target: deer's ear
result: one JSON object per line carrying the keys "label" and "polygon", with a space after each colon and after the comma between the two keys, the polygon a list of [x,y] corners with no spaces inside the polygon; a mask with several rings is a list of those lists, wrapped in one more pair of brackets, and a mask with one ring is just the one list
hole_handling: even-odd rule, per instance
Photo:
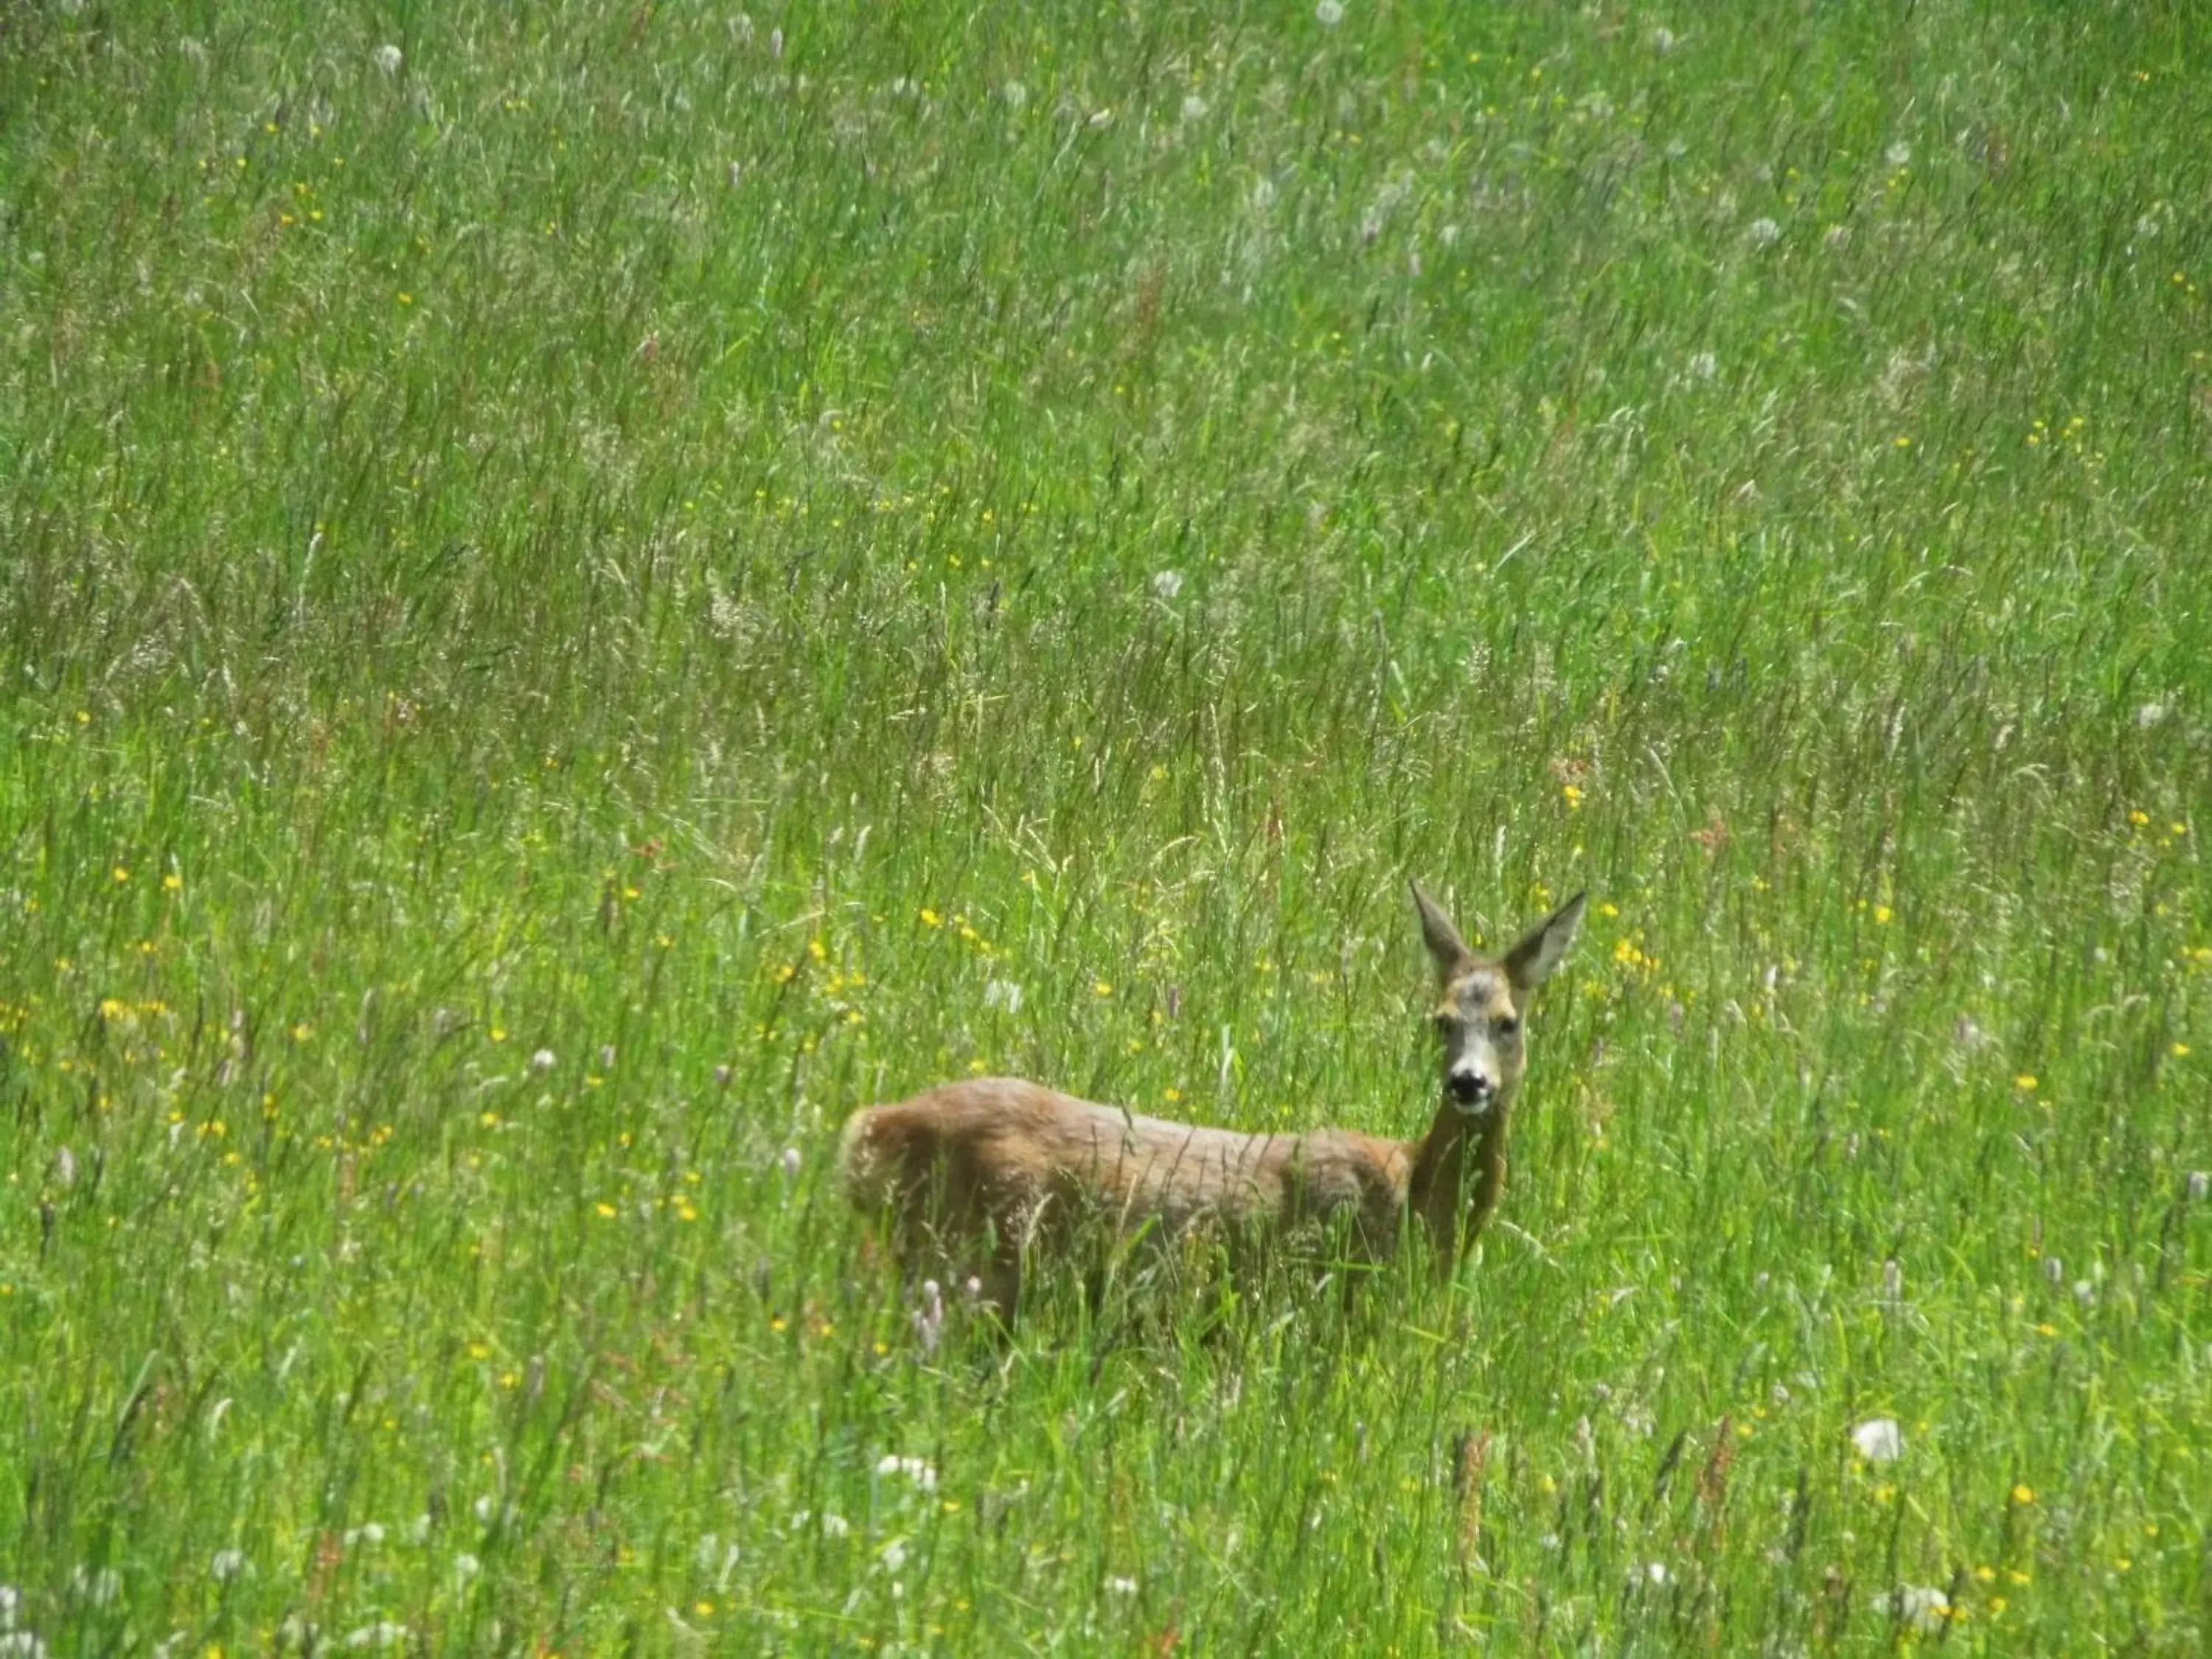
{"label": "deer's ear", "polygon": [[1528,933],[1507,953],[1503,962],[1510,983],[1520,993],[1532,991],[1549,976],[1574,939],[1584,912],[1586,893],[1578,892],[1543,923]]}
{"label": "deer's ear", "polygon": [[1449,920],[1415,882],[1408,884],[1419,917],[1425,945],[1435,963],[1440,981],[1449,981],[1473,961],[1473,956]]}

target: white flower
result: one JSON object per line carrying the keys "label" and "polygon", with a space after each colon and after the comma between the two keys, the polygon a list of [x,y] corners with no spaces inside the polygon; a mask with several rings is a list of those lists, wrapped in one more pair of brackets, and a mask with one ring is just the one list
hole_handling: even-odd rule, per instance
{"label": "white flower", "polygon": [[534,1052],[530,1057],[529,1065],[531,1070],[537,1073],[546,1073],[553,1069],[557,1063],[556,1057],[550,1048],[541,1048]]}
{"label": "white flower", "polygon": [[2089,1279],[2076,1279],[2072,1287],[2072,1292],[2078,1304],[2086,1308],[2094,1305],[2095,1299],[2095,1287]]}
{"label": "white flower", "polygon": [[1643,1569],[1643,1575],[1648,1583],[1655,1586],[1662,1586],[1670,1581],[1672,1576],[1663,1562],[1654,1560],[1645,1564]]}
{"label": "white flower", "polygon": [[1152,586],[1156,595],[1164,601],[1172,601],[1179,595],[1183,585],[1183,575],[1175,569],[1164,569],[1155,574],[1152,580]]}
{"label": "white flower", "polygon": [[473,1513],[479,1522],[489,1524],[496,1512],[495,1500],[491,1495],[487,1494],[479,1497],[472,1505]]}
{"label": "white flower", "polygon": [[1863,1422],[1851,1431],[1851,1439],[1857,1452],[1869,1462],[1879,1463],[1893,1462],[1902,1457],[1905,1447],[1899,1424],[1893,1419],[1878,1418]]}
{"label": "white flower", "polygon": [[1677,38],[1671,30],[1662,26],[1656,28],[1651,36],[1652,49],[1658,54],[1663,56],[1672,53],[1677,44]]}
{"label": "white flower", "polygon": [[409,1541],[419,1545],[427,1540],[432,1529],[432,1518],[427,1511],[418,1515],[410,1525],[408,1531]]}
{"label": "white flower", "polygon": [[27,1631],[17,1631],[0,1634],[0,1656],[22,1656],[24,1659],[48,1659],[48,1650],[43,1640],[34,1633]]}
{"label": "white flower", "polygon": [[372,1624],[362,1626],[348,1633],[343,1640],[348,1649],[370,1649],[385,1650],[400,1645],[407,1640],[409,1634],[408,1626],[391,1621],[380,1620]]}
{"label": "white flower", "polygon": [[1711,380],[1717,374],[1717,359],[1713,352],[1707,350],[1694,354],[1688,361],[1687,368],[1692,376],[1701,380]]}
{"label": "white flower", "polygon": [[850,1524],[842,1516],[834,1513],[824,1513],[821,1518],[821,1531],[825,1537],[843,1538],[850,1533]]}
{"label": "white flower", "polygon": [[2055,1255],[2045,1257],[2042,1267],[2047,1281],[2055,1285],[2063,1282],[2064,1276],[2063,1260]]}
{"label": "white flower", "polygon": [[927,1461],[915,1457],[905,1457],[888,1453],[876,1466],[875,1474],[879,1476],[902,1475],[912,1480],[917,1487],[925,1492],[935,1491],[938,1480],[937,1472]]}
{"label": "white flower", "polygon": [[2148,729],[2160,724],[2166,719],[2168,711],[2165,706],[2156,703],[2147,703],[2141,706],[2136,712],[2136,718],[2139,729]]}
{"label": "white flower", "polygon": [[453,1562],[453,1570],[457,1579],[465,1582],[476,1577],[481,1571],[481,1561],[471,1553],[463,1552],[456,1554]]}
{"label": "white flower", "polygon": [[349,1547],[358,1543],[374,1547],[381,1544],[386,1537],[386,1529],[380,1522],[369,1522],[347,1530],[343,1535],[343,1542]]}
{"label": "white flower", "polygon": [[1009,109],[1018,112],[1025,107],[1029,99],[1028,90],[1024,83],[1017,80],[1008,80],[1001,88],[1001,98]]}
{"label": "white flower", "polygon": [[986,1008],[1000,1010],[1010,1013],[1018,1012],[1024,1003],[1024,989],[1018,982],[993,979],[984,988],[983,1002]]}
{"label": "white flower", "polygon": [[1893,1302],[1902,1299],[1904,1285],[1901,1264],[1894,1257],[1886,1259],[1883,1264],[1883,1292],[1885,1299]]}
{"label": "white flower", "polygon": [[210,1575],[219,1583],[229,1583],[239,1577],[245,1570],[246,1561],[241,1551],[232,1548],[216,1552],[210,1561]]}
{"label": "white flower", "polygon": [[787,1147],[780,1157],[780,1166],[787,1179],[796,1180],[802,1164],[801,1154],[796,1147]]}
{"label": "white flower", "polygon": [[1137,1580],[1127,1577],[1114,1576],[1105,1579],[1103,1588],[1109,1594],[1120,1595],[1133,1595],[1139,1592],[1139,1587]]}
{"label": "white flower", "polygon": [[2189,1198],[2193,1200],[2203,1201],[2212,1190],[2212,1172],[2197,1170],[2191,1172],[2187,1178],[2186,1189]]}
{"label": "white flower", "polygon": [[1874,1604],[1877,1612],[1895,1615],[1911,1631],[1923,1634],[1931,1633],[1943,1627],[1951,1613],[1951,1605],[1944,1591],[1932,1587],[1905,1586],[1894,1595],[1877,1595]]}
{"label": "white flower", "polygon": [[12,1630],[15,1625],[21,1604],[20,1592],[12,1585],[0,1584],[0,1631]]}
{"label": "white flower", "polygon": [[1849,246],[1853,237],[1850,227],[1839,224],[1832,226],[1825,234],[1823,239],[1825,246],[1832,252],[1838,252]]}
{"label": "white flower", "polygon": [[1781,230],[1778,223],[1770,217],[1762,216],[1753,220],[1747,228],[1747,234],[1755,247],[1762,248],[1771,246],[1780,239]]}
{"label": "white flower", "polygon": [[1316,18],[1324,27],[1334,27],[1342,21],[1346,11],[1340,0],[1318,0],[1314,11]]}
{"label": "white flower", "polygon": [[1904,167],[1911,161],[1912,152],[1910,143],[1901,140],[1891,143],[1884,152],[1885,160],[1892,167]]}
{"label": "white flower", "polygon": [[1208,106],[1203,98],[1194,93],[1186,95],[1182,106],[1182,118],[1186,122],[1195,122],[1203,118],[1208,112]]}
{"label": "white flower", "polygon": [[907,1556],[902,1539],[894,1539],[884,1547],[880,1553],[880,1558],[886,1571],[895,1575],[900,1571],[905,1564]]}
{"label": "white flower", "polygon": [[374,65],[386,75],[397,75],[404,64],[404,54],[396,45],[387,43],[376,48],[371,55]]}

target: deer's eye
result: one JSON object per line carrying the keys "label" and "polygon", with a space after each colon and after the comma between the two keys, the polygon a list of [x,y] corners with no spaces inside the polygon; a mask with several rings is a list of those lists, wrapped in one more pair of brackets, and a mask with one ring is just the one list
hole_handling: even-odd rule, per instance
{"label": "deer's eye", "polygon": [[1494,1030],[1499,1036],[1512,1037],[1518,1032],[1520,1022],[1515,1016],[1506,1016],[1496,1021]]}

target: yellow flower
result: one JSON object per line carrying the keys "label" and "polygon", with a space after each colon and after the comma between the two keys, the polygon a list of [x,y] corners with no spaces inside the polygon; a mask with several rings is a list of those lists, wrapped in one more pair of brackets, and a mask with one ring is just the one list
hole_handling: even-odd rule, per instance
{"label": "yellow flower", "polygon": [[2027,1506],[2034,1504],[2036,1495],[2032,1488],[2024,1484],[2015,1484],[2010,1492],[2011,1500],[2015,1505]]}
{"label": "yellow flower", "polygon": [[131,871],[126,867],[118,864],[112,870],[112,878],[118,884],[129,883],[131,878]]}
{"label": "yellow flower", "polygon": [[2171,1045],[2171,1052],[2173,1056],[2178,1058],[2188,1056],[2191,1051],[2189,1045],[2184,1042],[2175,1042]]}
{"label": "yellow flower", "polygon": [[179,891],[183,884],[180,876],[173,872],[163,875],[162,884],[165,890],[172,892]]}
{"label": "yellow flower", "polygon": [[1164,1091],[1164,1098],[1166,1103],[1171,1104],[1179,1103],[1182,1097],[1180,1089],[1170,1087]]}
{"label": "yellow flower", "polygon": [[596,1212],[603,1218],[611,1219],[616,1218],[617,1212],[614,1206],[604,1201],[599,1201],[594,1206]]}
{"label": "yellow flower", "polygon": [[1103,979],[1098,979],[1094,983],[1094,990],[1097,995],[1102,998],[1111,997],[1114,993],[1114,988],[1110,982]]}
{"label": "yellow flower", "polygon": [[2131,824],[2138,828],[2147,826],[2150,821],[2148,813],[2139,809],[2130,811],[2129,820]]}
{"label": "yellow flower", "polygon": [[920,912],[920,919],[924,926],[933,928],[942,927],[942,916],[933,909],[925,906]]}
{"label": "yellow flower", "polygon": [[1887,905],[1876,905],[1873,911],[1873,916],[1876,924],[1885,926],[1889,924],[1893,918],[1893,910]]}
{"label": "yellow flower", "polygon": [[2033,1092],[2038,1088],[2039,1081],[2037,1076],[2032,1073],[2022,1073],[2014,1076],[2014,1082],[2016,1088],[2024,1092]]}

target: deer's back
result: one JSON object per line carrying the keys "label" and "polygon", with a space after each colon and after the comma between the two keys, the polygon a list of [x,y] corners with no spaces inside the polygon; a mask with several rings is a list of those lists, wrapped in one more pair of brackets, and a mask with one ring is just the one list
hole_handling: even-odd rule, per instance
{"label": "deer's back", "polygon": [[951,1084],[856,1114],[846,1130],[843,1155],[847,1186],[857,1205],[910,1216],[925,1208],[955,1225],[988,1222],[1027,1231],[1051,1212],[1096,1208],[1133,1227],[1154,1219],[1172,1232],[1212,1218],[1237,1224],[1294,1221],[1352,1210],[1366,1236],[1394,1238],[1408,1172],[1407,1149],[1400,1144],[1332,1129],[1291,1135],[1249,1134],[1158,1119],[1091,1103],[1018,1079],[993,1079]]}

